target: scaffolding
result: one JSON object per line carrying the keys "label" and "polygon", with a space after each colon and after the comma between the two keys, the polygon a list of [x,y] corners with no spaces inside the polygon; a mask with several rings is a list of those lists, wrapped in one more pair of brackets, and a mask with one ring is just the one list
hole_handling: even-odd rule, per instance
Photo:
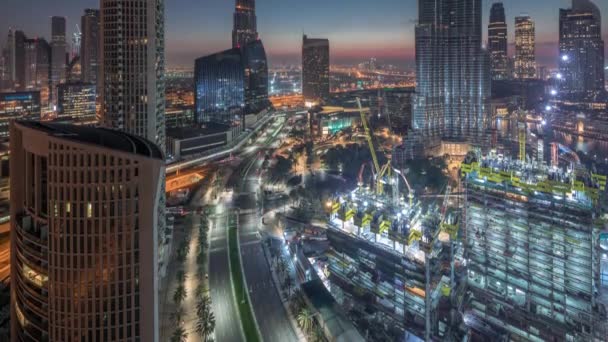
{"label": "scaffolding", "polygon": [[606,223],[601,220],[600,198],[606,187],[606,176],[577,172],[499,158],[491,155],[477,162],[465,164],[461,168],[466,190],[465,226],[466,232],[467,282],[472,294],[467,309],[475,318],[499,328],[507,334],[511,340],[534,341],[555,340],[576,341],[605,340],[606,308],[600,299],[607,295],[600,278],[600,258],[599,237]]}

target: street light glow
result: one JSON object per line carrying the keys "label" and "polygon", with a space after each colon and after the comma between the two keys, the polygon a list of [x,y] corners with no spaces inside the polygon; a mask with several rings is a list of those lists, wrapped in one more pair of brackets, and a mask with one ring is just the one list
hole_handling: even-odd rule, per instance
{"label": "street light glow", "polygon": [[569,56],[567,55],[563,55],[562,58],[563,61],[568,61],[569,60]]}
{"label": "street light glow", "polygon": [[549,111],[553,108],[549,105],[547,105],[545,108],[546,111]]}
{"label": "street light glow", "polygon": [[560,80],[564,77],[563,76],[561,73],[557,73],[556,76],[557,79]]}
{"label": "street light glow", "polygon": [[553,88],[550,92],[552,96],[553,94],[553,96],[557,95],[557,91],[554,89]]}

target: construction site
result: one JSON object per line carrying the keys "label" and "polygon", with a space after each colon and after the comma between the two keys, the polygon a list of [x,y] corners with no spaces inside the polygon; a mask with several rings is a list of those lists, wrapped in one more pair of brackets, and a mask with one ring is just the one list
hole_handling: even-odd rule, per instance
{"label": "construction site", "polygon": [[[434,196],[415,194],[408,180],[407,170],[396,168],[391,162],[390,154],[385,151],[386,163],[381,165],[376,154],[377,148],[365,113],[359,102],[361,121],[373,160],[361,166],[357,187],[349,192],[337,194],[323,204],[328,219],[326,234],[330,244],[323,257],[310,260],[326,288],[344,308],[359,308],[379,319],[386,326],[397,327],[416,340],[460,340],[467,335],[471,340],[558,341],[607,340],[608,266],[608,220],[601,207],[607,177],[587,171],[570,152],[555,144],[552,148],[549,166],[539,157],[530,159],[526,154],[527,131],[522,127],[519,136],[519,158],[513,159],[493,151],[484,156],[478,151],[469,153],[459,166],[458,185],[445,185],[442,192]],[[559,161],[565,161],[566,168],[559,168]],[[455,204],[450,198],[459,198]]]}

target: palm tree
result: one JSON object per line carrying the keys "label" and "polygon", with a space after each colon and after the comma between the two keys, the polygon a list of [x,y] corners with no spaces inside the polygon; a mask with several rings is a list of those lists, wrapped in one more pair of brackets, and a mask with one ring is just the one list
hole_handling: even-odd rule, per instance
{"label": "palm tree", "polygon": [[173,301],[174,299],[175,304],[180,305],[182,301],[186,298],[187,294],[183,284],[180,284],[176,289],[173,296]]}
{"label": "palm tree", "polygon": [[181,283],[183,283],[185,281],[186,277],[185,272],[183,270],[179,270],[177,273],[177,280]]}
{"label": "palm tree", "polygon": [[284,288],[287,288],[287,297],[289,297],[291,293],[291,289],[293,285],[293,281],[291,277],[288,275],[285,280],[284,284]]}
{"label": "palm tree", "polygon": [[309,309],[305,308],[302,308],[299,313],[297,317],[297,321],[299,326],[303,329],[303,330],[307,335],[311,330],[312,332],[313,322],[313,316]]}
{"label": "palm tree", "polygon": [[197,305],[197,312],[196,331],[201,337],[203,341],[210,341],[212,335],[215,328],[215,318],[213,314],[210,309],[210,301],[209,297],[205,296]]}
{"label": "palm tree", "polygon": [[172,313],[171,314],[171,320],[174,321],[175,324],[178,325],[181,323],[182,319],[184,313],[183,308],[179,307]]}
{"label": "palm tree", "polygon": [[180,326],[175,329],[173,334],[171,337],[171,342],[186,342],[188,334],[187,333],[183,327]]}

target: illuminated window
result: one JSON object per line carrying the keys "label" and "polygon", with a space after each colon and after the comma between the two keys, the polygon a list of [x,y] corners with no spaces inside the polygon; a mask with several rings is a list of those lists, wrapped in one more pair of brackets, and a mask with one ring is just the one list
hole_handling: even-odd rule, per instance
{"label": "illuminated window", "polygon": [[69,202],[66,203],[66,209],[65,207],[66,213],[70,213],[71,211],[71,203]]}
{"label": "illuminated window", "polygon": [[91,218],[92,216],[92,205],[89,201],[89,203],[87,203],[87,218]]}

